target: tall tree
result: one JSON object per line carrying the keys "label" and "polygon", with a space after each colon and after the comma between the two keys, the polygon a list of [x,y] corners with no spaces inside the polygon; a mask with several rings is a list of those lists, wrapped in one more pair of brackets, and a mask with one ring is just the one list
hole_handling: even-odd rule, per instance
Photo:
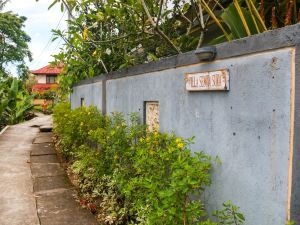
{"label": "tall tree", "polygon": [[28,44],[30,41],[30,37],[26,34],[24,30],[23,31],[25,20],[26,22],[26,17],[20,16],[11,12],[3,12],[3,7],[7,1],[0,0],[0,77],[7,77],[7,65],[10,64],[20,65],[25,64],[25,60],[27,57],[30,61],[32,59],[31,54],[29,50]]}

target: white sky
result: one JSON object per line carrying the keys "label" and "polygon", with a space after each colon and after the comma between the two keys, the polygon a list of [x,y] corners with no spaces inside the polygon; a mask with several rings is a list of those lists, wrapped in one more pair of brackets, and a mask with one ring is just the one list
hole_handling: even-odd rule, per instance
{"label": "white sky", "polygon": [[[66,29],[66,21],[67,17],[66,12],[64,15],[60,10],[60,5],[57,5],[48,10],[49,5],[51,4],[52,0],[40,0],[37,3],[36,0],[11,0],[4,9],[4,11],[12,11],[17,14],[27,17],[24,30],[31,38],[31,43],[29,43],[29,48],[32,53],[33,57],[33,61],[27,63],[31,71],[47,65],[52,59],[51,55],[59,52],[59,48],[62,46],[63,42],[62,40],[58,39],[53,42],[49,41],[52,35],[51,30],[57,27],[61,29]],[[12,66],[10,70],[13,75],[16,73],[15,68]]]}

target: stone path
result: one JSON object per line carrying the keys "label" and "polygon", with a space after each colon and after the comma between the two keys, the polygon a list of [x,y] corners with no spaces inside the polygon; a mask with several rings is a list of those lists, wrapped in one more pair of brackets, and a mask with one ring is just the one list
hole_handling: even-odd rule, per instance
{"label": "stone path", "polygon": [[0,225],[66,225],[96,225],[97,223],[94,217],[89,211],[82,208],[73,198],[74,190],[65,172],[61,167],[57,159],[53,146],[51,133],[40,133],[36,126],[47,125],[51,123],[51,116],[41,116],[30,121],[17,125],[9,127],[0,137]]}

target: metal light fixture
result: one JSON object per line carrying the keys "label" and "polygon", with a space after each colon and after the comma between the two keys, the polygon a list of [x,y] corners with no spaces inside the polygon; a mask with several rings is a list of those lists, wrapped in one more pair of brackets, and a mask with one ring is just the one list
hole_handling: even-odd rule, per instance
{"label": "metal light fixture", "polygon": [[197,55],[200,61],[213,61],[215,59],[217,52],[216,47],[214,46],[209,46],[205,47],[196,49],[194,53]]}

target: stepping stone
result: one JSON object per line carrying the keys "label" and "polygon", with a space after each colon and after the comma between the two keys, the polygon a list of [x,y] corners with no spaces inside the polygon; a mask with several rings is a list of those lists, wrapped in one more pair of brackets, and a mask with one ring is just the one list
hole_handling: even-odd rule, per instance
{"label": "stepping stone", "polygon": [[54,147],[52,143],[43,143],[39,144],[32,144],[31,149],[31,156],[42,155],[55,155],[56,153],[54,149]]}
{"label": "stepping stone", "polygon": [[53,141],[52,139],[52,135],[46,136],[46,135],[44,136],[39,136],[34,139],[33,144],[50,143],[54,142]]}
{"label": "stepping stone", "polygon": [[46,132],[42,133],[44,132],[40,132],[35,136],[38,137],[53,137],[54,136],[52,132]]}
{"label": "stepping stone", "polygon": [[76,202],[73,196],[76,193],[72,190],[67,190],[62,192],[53,194],[40,196],[36,198],[37,204],[38,214],[41,224],[42,225],[71,225],[69,224],[76,225],[96,225],[98,224],[91,212],[81,207],[78,202]]}
{"label": "stepping stone", "polygon": [[62,167],[61,168],[59,163],[46,163],[48,164],[42,163],[32,163],[31,165],[31,169],[33,178],[42,177],[56,176],[65,174],[65,172]]}
{"label": "stepping stone", "polygon": [[52,126],[40,126],[40,132],[51,132],[53,128]]}
{"label": "stepping stone", "polygon": [[31,156],[30,159],[31,163],[58,163],[58,160],[56,155],[34,155],[36,156]]}
{"label": "stepping stone", "polygon": [[49,190],[62,189],[67,189],[74,188],[66,175],[58,175],[60,176],[48,177],[39,177],[34,179],[34,184],[33,184],[35,193],[36,192],[39,192]]}
{"label": "stepping stone", "polygon": [[55,153],[54,149],[48,148],[50,149],[43,149],[31,150],[31,156],[35,156],[46,155],[56,155],[56,151]]}

